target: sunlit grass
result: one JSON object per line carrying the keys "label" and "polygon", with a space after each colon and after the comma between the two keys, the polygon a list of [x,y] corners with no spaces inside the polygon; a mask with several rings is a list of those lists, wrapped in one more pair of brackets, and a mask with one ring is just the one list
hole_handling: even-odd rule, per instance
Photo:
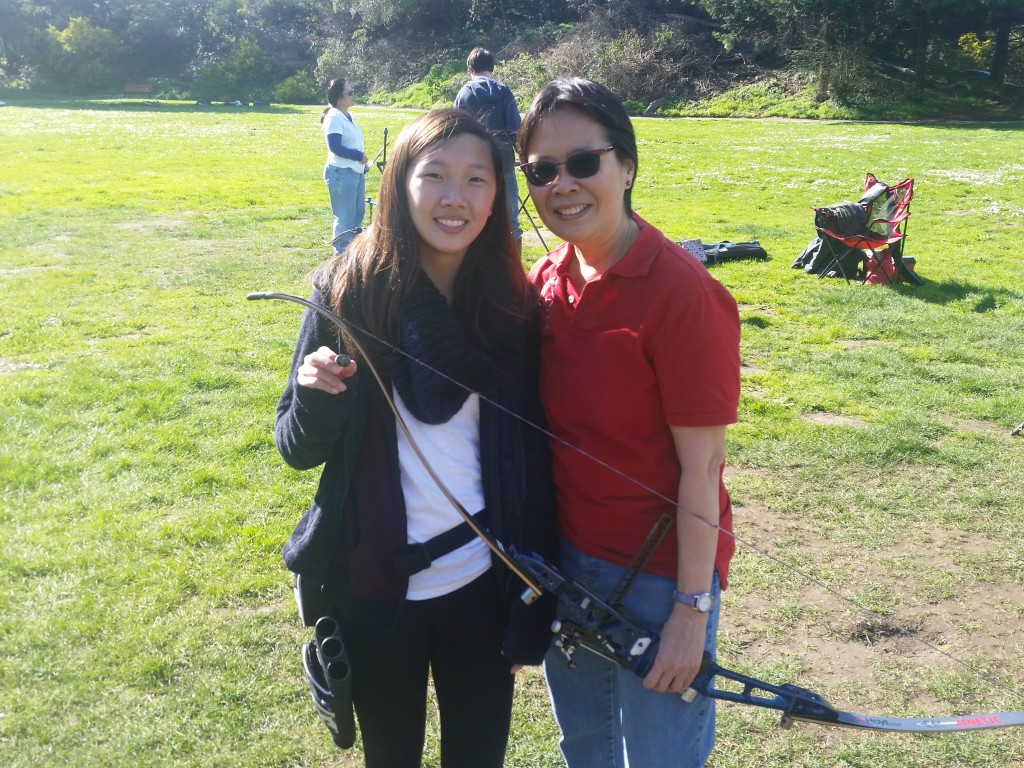
{"label": "sunlit grass", "polygon": [[[323,152],[317,108],[233,109],[167,105],[151,109],[73,102],[0,110],[0,725],[0,766],[355,766],[358,757],[336,753],[310,707],[297,651],[302,639],[279,549],[315,490],[316,474],[287,470],[272,445],[273,410],[287,371],[300,314],[294,306],[244,301],[249,290],[308,291],[306,273],[327,256],[330,221],[321,172]],[[1018,680],[1024,679],[1024,438],[1008,434],[1024,417],[1024,256],[1024,143],[1020,126],[639,119],[640,169],[634,200],[639,213],[677,239],[760,240],[771,260],[718,265],[713,272],[739,299],[743,324],[742,420],[729,431],[730,478],[741,539],[722,620],[722,661],[768,680],[807,683],[843,707],[892,715],[1023,709]],[[774,714],[723,704],[714,766],[1014,766],[1024,763],[1024,739],[1013,730],[937,738],[878,736],[808,727],[779,731]],[[907,248],[928,284],[866,287],[807,276],[788,267],[813,235],[810,205],[856,198],[866,170],[888,181],[917,179]],[[509,766],[559,766],[556,734],[539,672],[522,678]],[[803,580],[793,567],[942,647],[986,675],[966,670],[907,638],[896,647],[850,604]],[[356,108],[372,155],[416,113]],[[864,663],[826,675],[855,651]],[[431,740],[425,764],[437,765],[437,740]],[[379,173],[367,177],[375,198]]]}

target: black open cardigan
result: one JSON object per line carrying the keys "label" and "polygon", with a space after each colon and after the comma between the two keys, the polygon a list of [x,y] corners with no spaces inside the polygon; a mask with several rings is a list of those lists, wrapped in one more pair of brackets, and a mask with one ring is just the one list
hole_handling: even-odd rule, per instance
{"label": "black open cardigan", "polygon": [[[348,390],[335,396],[295,384],[296,371],[306,355],[324,345],[341,352],[337,329],[309,308],[304,314],[287,384],[277,406],[275,437],[279,452],[289,465],[299,470],[325,465],[312,505],[297,524],[282,553],[289,569],[327,587],[343,599],[346,594],[401,605],[409,581],[395,569],[390,556],[406,543],[406,519],[400,479],[395,419],[365,363],[347,382]],[[501,381],[480,399],[480,452],[487,529],[504,544],[532,550],[552,561],[558,552],[549,451],[545,434],[530,424],[544,424],[537,393],[537,313],[524,326],[525,341],[519,359],[504,362]],[[494,568],[510,611],[505,653],[510,663],[539,664],[551,639],[550,624],[554,616],[554,601],[548,597],[526,607],[519,598],[525,586],[495,557]],[[324,305],[326,297],[315,288],[311,300]],[[503,411],[489,400],[523,417],[529,424]]]}

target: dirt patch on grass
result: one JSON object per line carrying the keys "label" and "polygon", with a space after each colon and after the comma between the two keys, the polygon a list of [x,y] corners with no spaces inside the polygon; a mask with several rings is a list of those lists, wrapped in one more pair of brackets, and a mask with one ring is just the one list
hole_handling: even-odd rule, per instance
{"label": "dirt patch on grass", "polygon": [[828,412],[813,412],[809,413],[801,414],[801,418],[808,423],[815,424],[833,426],[843,426],[857,428],[866,428],[870,426],[869,423],[857,418],[845,416]]}
{"label": "dirt patch on grass", "polygon": [[[59,265],[27,265],[20,267],[4,268],[0,269],[0,278],[7,277],[26,272],[57,269],[66,269],[66,267]],[[63,256],[63,254],[56,254],[59,256]]]}
{"label": "dirt patch on grass", "polygon": [[867,348],[878,347],[892,346],[896,343],[890,340],[878,339],[841,339],[836,342],[844,348],[851,351],[855,351]]}
{"label": "dirt patch on grass", "polygon": [[[980,535],[946,530],[912,530],[894,546],[873,550],[834,541],[816,532],[806,519],[790,518],[763,505],[747,504],[736,509],[737,550],[756,549],[758,559],[769,557],[801,566],[770,591],[755,584],[738,584],[726,593],[722,622],[723,637],[741,647],[738,660],[723,658],[723,663],[775,665],[784,660],[802,671],[798,684],[851,693],[849,702],[834,701],[837,705],[856,706],[858,692],[879,691],[899,668],[900,686],[909,688],[913,705],[932,710],[943,707],[927,689],[926,679],[941,672],[982,676],[981,671],[966,671],[961,661],[974,667],[993,665],[996,677],[1014,673],[1006,668],[1020,644],[1024,610],[1024,588],[1006,568],[986,568],[1000,552],[1000,543]],[[884,584],[884,616],[867,610],[853,595]],[[920,586],[936,574],[948,574],[952,584],[939,599]],[[907,572],[921,574],[921,580],[905,578]],[[809,581],[800,574],[813,574],[816,581]]]}
{"label": "dirt patch on grass", "polygon": [[1011,429],[998,424],[978,419],[956,417],[948,414],[941,414],[937,417],[939,421],[958,430],[982,434],[997,435],[1008,436]]}
{"label": "dirt patch on grass", "polygon": [[263,604],[247,604],[219,607],[214,609],[210,612],[219,616],[239,618],[275,614],[296,608],[290,595],[283,595],[271,602]]}
{"label": "dirt patch on grass", "polygon": [[157,218],[130,222],[117,223],[116,228],[134,230],[141,230],[157,228],[182,228],[188,226],[188,222],[178,219]]}
{"label": "dirt patch on grass", "polygon": [[555,248],[563,241],[538,221],[536,223],[536,230],[526,219],[525,223],[521,218],[520,225],[523,230],[523,242],[524,246],[533,246],[551,249]]}
{"label": "dirt patch on grass", "polygon": [[19,362],[0,359],[0,374],[10,373],[28,370],[34,370],[42,368],[41,364],[30,362]]}

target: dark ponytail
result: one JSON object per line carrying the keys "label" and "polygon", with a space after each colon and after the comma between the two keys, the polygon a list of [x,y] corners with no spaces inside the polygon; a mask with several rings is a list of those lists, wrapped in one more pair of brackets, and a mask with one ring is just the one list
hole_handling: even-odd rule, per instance
{"label": "dark ponytail", "polygon": [[327,113],[343,95],[347,82],[344,77],[339,77],[332,80],[329,84],[327,91],[327,98],[328,106],[324,108],[319,121],[322,123]]}

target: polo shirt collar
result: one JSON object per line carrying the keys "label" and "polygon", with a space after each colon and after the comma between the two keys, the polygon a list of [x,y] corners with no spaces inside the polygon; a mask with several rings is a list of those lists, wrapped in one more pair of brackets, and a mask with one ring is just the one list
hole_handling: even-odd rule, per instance
{"label": "polo shirt collar", "polygon": [[[610,268],[606,274],[614,274],[626,277],[635,277],[647,275],[662,245],[661,233],[634,212],[632,218],[640,228],[638,237],[619,261]],[[552,257],[557,273],[565,276],[568,272],[571,258],[574,253],[573,243],[565,242]]]}

